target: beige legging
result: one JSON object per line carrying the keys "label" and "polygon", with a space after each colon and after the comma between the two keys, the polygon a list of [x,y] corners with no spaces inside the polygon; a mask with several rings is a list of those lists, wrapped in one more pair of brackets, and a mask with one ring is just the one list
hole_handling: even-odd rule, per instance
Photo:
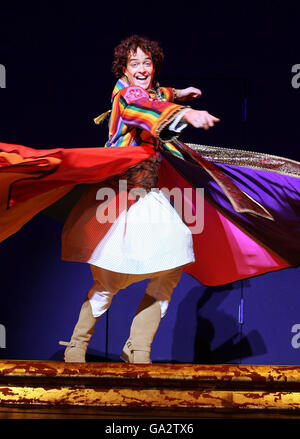
{"label": "beige legging", "polygon": [[177,267],[167,270],[152,273],[140,274],[127,274],[115,272],[91,265],[91,269],[94,280],[94,283],[87,296],[90,302],[92,309],[92,313],[95,318],[101,316],[109,307],[113,297],[120,289],[123,289],[136,282],[146,279],[150,279],[146,289],[146,293],[159,301],[161,308],[161,317],[165,315],[174,289],[179,282],[182,271],[182,266]]}

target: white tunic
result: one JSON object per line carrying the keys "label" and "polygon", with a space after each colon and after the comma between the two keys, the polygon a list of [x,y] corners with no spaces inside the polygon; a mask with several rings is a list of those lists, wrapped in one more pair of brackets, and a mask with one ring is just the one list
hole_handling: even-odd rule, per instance
{"label": "white tunic", "polygon": [[128,210],[121,213],[102,240],[98,244],[88,261],[90,264],[120,273],[143,274],[166,270],[190,263],[195,261],[192,234],[190,230],[183,222],[178,214],[162,191],[157,190],[148,192],[146,196],[139,198]]}

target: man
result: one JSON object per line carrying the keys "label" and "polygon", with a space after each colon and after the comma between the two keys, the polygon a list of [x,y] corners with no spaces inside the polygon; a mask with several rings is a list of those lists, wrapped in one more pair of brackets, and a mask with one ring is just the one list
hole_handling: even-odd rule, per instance
{"label": "man", "polygon": [[[110,306],[113,296],[120,290],[135,282],[150,278],[145,295],[140,304],[131,326],[130,335],[124,346],[121,357],[124,361],[132,363],[151,363],[150,355],[152,342],[159,326],[161,319],[166,313],[172,292],[180,280],[183,266],[194,262],[192,234],[161,191],[150,191],[157,185],[160,157],[158,150],[159,143],[175,139],[188,124],[198,128],[208,129],[220,120],[205,111],[199,111],[174,103],[175,100],[184,102],[201,96],[201,91],[194,87],[178,90],[159,86],[157,80],[163,57],[162,51],[158,43],[135,35],[121,42],[114,51],[113,71],[118,80],[112,95],[112,107],[109,125],[109,138],[105,147],[152,146],[153,156],[113,179],[107,180],[105,184],[117,190],[116,184],[120,180],[127,182],[130,189],[142,188],[145,192],[117,217],[108,230],[103,225],[101,233],[93,233],[97,242],[86,261],[91,265],[94,282],[82,306],[79,318],[65,352],[65,362],[84,362],[86,351],[97,321]],[[77,259],[70,252],[70,247],[74,248],[74,241],[82,238],[87,216],[94,216],[97,187],[91,189],[87,206],[87,197],[76,206],[65,226],[63,234],[63,258],[68,260]],[[83,241],[78,246],[87,247]],[[155,216],[160,221],[152,221]]]}

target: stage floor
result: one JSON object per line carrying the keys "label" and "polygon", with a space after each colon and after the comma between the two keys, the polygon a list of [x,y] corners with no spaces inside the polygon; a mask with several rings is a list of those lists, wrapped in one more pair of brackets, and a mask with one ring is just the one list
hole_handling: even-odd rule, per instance
{"label": "stage floor", "polygon": [[300,418],[300,368],[296,366],[246,365],[227,364],[221,365],[179,364],[164,364],[136,365],[121,363],[67,363],[51,361],[3,360],[0,363],[0,419],[88,419],[92,418],[119,419],[138,418],[142,419],[199,418],[279,418]]}

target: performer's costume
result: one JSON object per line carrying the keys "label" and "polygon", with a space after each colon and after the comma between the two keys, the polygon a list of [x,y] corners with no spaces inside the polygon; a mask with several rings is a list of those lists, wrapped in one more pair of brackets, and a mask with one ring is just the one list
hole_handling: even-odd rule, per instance
{"label": "performer's costume", "polygon": [[[161,99],[172,99],[172,89],[160,88],[160,92],[163,98],[157,99],[154,91],[149,93],[140,87],[131,86],[122,78],[117,82],[112,95],[112,110],[109,126],[109,139],[105,147],[122,147],[148,145],[153,148],[153,155],[116,178],[112,178],[98,185],[91,186],[88,192],[83,195],[82,199],[76,206],[65,225],[63,235],[63,258],[67,260],[82,261],[119,273],[142,274],[165,270],[190,263],[194,261],[192,235],[189,229],[183,222],[161,190],[150,190],[157,187],[160,162],[160,154],[156,152],[160,135],[174,137],[175,133],[165,128],[186,110],[183,106],[164,101]],[[109,231],[99,221],[101,215],[100,208],[95,216],[95,204],[101,204],[97,200],[104,199],[100,192],[103,186],[116,190],[120,204],[124,201],[132,205],[129,210],[124,209],[120,214]],[[126,183],[128,190],[138,187],[144,189],[145,194],[136,201],[128,199],[126,191],[119,191],[119,180]],[[112,203],[117,202],[113,196]]]}
{"label": "performer's costume", "polygon": [[[173,89],[161,88],[146,91],[140,87],[131,86],[121,77],[114,89],[109,127],[110,131],[106,148],[35,150],[18,145],[0,144],[1,218],[0,241],[14,233],[35,214],[65,196],[77,184],[88,184],[87,189],[68,217],[63,233],[63,259],[91,263],[95,282],[82,307],[81,316],[72,337],[81,347],[84,354],[97,319],[109,306],[112,298],[118,289],[145,277],[151,277],[150,287],[138,310],[123,359],[133,362],[131,344],[134,336],[136,350],[150,350],[152,339],[141,342],[141,328],[149,327],[148,333],[154,335],[158,327],[161,315],[165,313],[172,292],[179,280],[182,269],[206,285],[218,285],[300,264],[300,163],[280,157],[221,148],[185,145],[177,139],[181,129],[180,122],[186,107],[173,103]],[[200,216],[204,213],[204,228],[197,229],[198,216],[193,223],[183,222],[160,189],[181,188],[182,207],[199,216],[198,205],[203,206]],[[167,288],[162,297],[154,286],[160,271],[165,274]],[[98,222],[113,205],[118,217],[112,224]],[[103,202],[102,194],[107,186],[116,190],[117,195],[108,202]],[[134,198],[129,190],[135,188],[142,188],[146,191]],[[119,185],[120,178],[128,185],[124,188]],[[204,188],[204,198],[195,188]],[[113,278],[117,286],[111,287]],[[160,219],[153,222],[155,215]]]}

